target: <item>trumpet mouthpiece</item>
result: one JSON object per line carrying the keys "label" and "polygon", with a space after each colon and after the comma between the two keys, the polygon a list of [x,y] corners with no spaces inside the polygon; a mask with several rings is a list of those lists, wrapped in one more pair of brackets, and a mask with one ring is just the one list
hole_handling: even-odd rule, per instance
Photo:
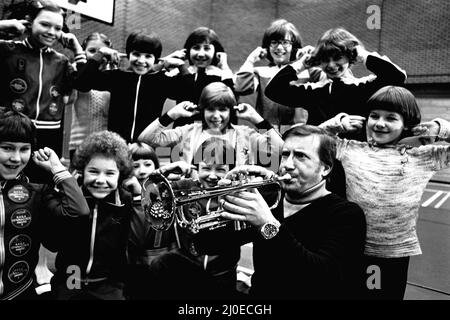
{"label": "trumpet mouthpiece", "polygon": [[292,179],[291,175],[287,173],[288,174],[284,174],[283,176],[277,178],[278,181],[285,181],[290,180]]}
{"label": "trumpet mouthpiece", "polygon": [[217,185],[220,186],[228,186],[232,184],[232,181],[229,179],[224,178],[220,180],[219,180]]}

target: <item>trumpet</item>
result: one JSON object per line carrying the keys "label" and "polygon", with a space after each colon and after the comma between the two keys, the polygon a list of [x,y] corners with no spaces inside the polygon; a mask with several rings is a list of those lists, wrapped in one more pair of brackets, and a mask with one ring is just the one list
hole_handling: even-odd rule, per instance
{"label": "trumpet", "polygon": [[195,234],[203,230],[212,230],[234,224],[234,230],[239,230],[247,227],[245,222],[229,220],[222,217],[223,209],[220,204],[217,210],[210,210],[206,205],[206,210],[201,206],[200,201],[218,198],[242,190],[267,186],[272,186],[276,188],[277,195],[273,203],[269,204],[271,210],[278,205],[281,195],[281,188],[280,181],[290,179],[289,174],[282,177],[274,175],[261,181],[251,181],[247,179],[243,179],[238,181],[224,181],[216,187],[210,188],[203,188],[177,189],[165,176],[158,172],[153,172],[143,184],[142,193],[142,206],[148,218],[153,229],[161,231],[165,231],[169,229],[176,220],[179,226],[183,228],[187,228],[191,233]]}

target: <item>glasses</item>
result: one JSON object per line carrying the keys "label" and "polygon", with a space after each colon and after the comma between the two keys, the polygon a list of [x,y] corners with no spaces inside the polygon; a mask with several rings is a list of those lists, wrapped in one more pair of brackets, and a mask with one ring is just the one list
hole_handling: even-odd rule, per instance
{"label": "glasses", "polygon": [[280,44],[285,48],[291,46],[293,42],[290,40],[284,39],[282,40],[271,40],[270,42],[270,46],[274,48],[278,47]]}

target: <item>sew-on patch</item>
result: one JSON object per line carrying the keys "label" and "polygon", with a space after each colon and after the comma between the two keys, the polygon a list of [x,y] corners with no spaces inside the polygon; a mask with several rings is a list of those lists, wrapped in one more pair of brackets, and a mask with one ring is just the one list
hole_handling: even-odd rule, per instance
{"label": "sew-on patch", "polygon": [[10,219],[13,226],[20,229],[28,227],[30,224],[32,219],[32,215],[30,211],[27,209],[22,208],[16,210],[11,214],[11,218]]}
{"label": "sew-on patch", "polygon": [[26,261],[18,261],[12,265],[8,271],[8,279],[13,283],[18,283],[24,280],[28,275],[30,271],[30,267]]}
{"label": "sew-on patch", "polygon": [[11,254],[17,257],[20,257],[28,253],[28,252],[31,248],[32,241],[30,237],[27,235],[22,234],[14,237],[10,240],[9,245],[9,250]]}
{"label": "sew-on patch", "polygon": [[54,98],[56,98],[60,96],[60,94],[57,88],[57,86],[51,86],[49,90],[50,96]]}
{"label": "sew-on patch", "polygon": [[22,99],[16,99],[12,101],[11,105],[13,110],[14,110],[18,112],[23,112],[23,111],[25,108],[25,101]]}
{"label": "sew-on patch", "polygon": [[11,41],[12,42],[7,42],[7,45],[10,50],[14,50],[16,48],[16,44],[15,43]]}
{"label": "sew-on patch", "polygon": [[24,186],[20,185],[15,185],[15,186],[11,188],[8,192],[8,198],[12,201],[16,203],[24,203],[28,201],[30,197],[30,194],[28,190]]}
{"label": "sew-on patch", "polygon": [[18,78],[14,78],[16,79],[11,80],[10,85],[9,85],[11,90],[15,93],[20,94],[22,94],[27,91],[28,87],[27,83],[24,79]]}
{"label": "sew-on patch", "polygon": [[58,111],[58,107],[56,103],[52,103],[49,105],[49,109],[48,109],[50,114],[52,115],[56,115]]}
{"label": "sew-on patch", "polygon": [[18,58],[20,59],[17,59],[17,71],[22,72],[24,72],[26,68],[26,60],[22,58]]}

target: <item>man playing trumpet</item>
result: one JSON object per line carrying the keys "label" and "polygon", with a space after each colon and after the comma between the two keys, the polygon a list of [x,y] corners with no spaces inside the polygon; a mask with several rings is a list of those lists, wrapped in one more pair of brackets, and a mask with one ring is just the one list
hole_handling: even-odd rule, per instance
{"label": "man playing trumpet", "polygon": [[[325,182],[333,167],[336,150],[334,140],[320,128],[308,125],[297,125],[285,132],[279,171],[282,176],[280,180],[283,192],[282,200],[275,209],[270,210],[265,200],[257,190],[241,191],[225,196],[222,201],[223,217],[251,224],[257,232],[253,232],[253,258],[255,270],[252,279],[251,296],[259,298],[282,299],[345,299],[358,297],[359,287],[365,283],[362,279],[363,272],[361,260],[363,256],[366,228],[364,213],[359,206],[341,198],[326,189]],[[242,166],[231,170],[225,177],[231,179],[236,175],[242,173],[267,177],[273,174],[265,168],[254,166]]]}

